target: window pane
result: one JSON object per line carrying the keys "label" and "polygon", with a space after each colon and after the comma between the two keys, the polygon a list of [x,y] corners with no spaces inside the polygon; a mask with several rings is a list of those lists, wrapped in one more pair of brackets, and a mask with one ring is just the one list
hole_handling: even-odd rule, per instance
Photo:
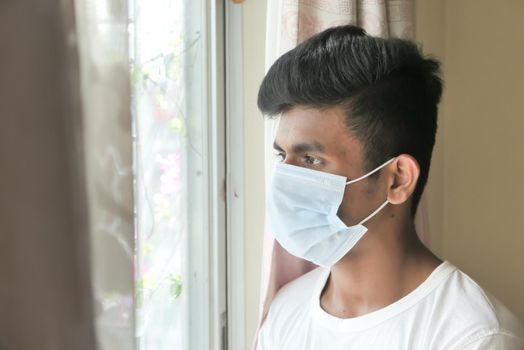
{"label": "window pane", "polygon": [[136,179],[136,333],[138,348],[155,350],[170,349],[209,349],[209,284],[208,208],[207,109],[206,54],[203,1],[187,0],[135,0],[131,10],[130,36],[132,65],[131,74],[135,123]]}

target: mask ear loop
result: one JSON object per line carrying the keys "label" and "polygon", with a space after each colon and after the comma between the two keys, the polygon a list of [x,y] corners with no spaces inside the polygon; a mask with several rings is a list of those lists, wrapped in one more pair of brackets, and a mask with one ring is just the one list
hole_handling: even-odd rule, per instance
{"label": "mask ear loop", "polygon": [[383,204],[378,207],[378,208],[365,218],[358,223],[358,225],[362,225],[369,220],[374,216],[388,204],[389,204],[389,201],[387,199]]}
{"label": "mask ear loop", "polygon": [[368,173],[362,176],[352,180],[346,182],[346,185],[359,181],[369,176],[378,171],[396,159],[396,157],[389,160],[375,169]]}
{"label": "mask ear loop", "polygon": [[[396,157],[389,160],[375,169],[368,173],[358,178],[346,182],[346,185],[353,183],[354,183],[367,177],[378,171],[389,164],[394,160],[396,159]],[[390,202],[387,200],[382,204],[378,207],[378,208],[365,218],[358,223],[358,225],[362,225],[366,222],[368,221],[386,206]]]}

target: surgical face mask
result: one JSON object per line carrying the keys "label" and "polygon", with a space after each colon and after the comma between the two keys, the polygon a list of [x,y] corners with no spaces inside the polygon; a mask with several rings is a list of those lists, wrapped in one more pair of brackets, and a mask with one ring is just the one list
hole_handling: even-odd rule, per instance
{"label": "surgical face mask", "polygon": [[387,200],[368,216],[356,225],[348,226],[336,215],[341,204],[346,186],[369,176],[384,167],[395,159],[395,157],[365,175],[348,182],[346,177],[282,163],[276,163],[267,195],[267,214],[273,235],[283,248],[291,254],[325,267],[332,266],[354,247],[368,230],[363,224],[369,220],[388,204]]}

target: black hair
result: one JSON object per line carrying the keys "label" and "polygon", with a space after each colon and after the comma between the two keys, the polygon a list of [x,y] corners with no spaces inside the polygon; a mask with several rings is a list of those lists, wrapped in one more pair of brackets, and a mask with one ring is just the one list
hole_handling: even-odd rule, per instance
{"label": "black hair", "polygon": [[258,107],[266,115],[274,117],[296,106],[314,107],[319,109],[340,106],[345,110],[347,130],[363,144],[363,166],[365,171],[370,171],[389,159],[401,154],[408,154],[414,157],[420,166],[420,174],[412,199],[411,215],[414,215],[427,180],[437,127],[437,113],[442,91],[439,62],[423,56],[419,47],[412,41],[396,38],[386,39],[367,35],[364,30],[355,26],[347,25],[330,28],[308,39],[283,55],[271,66],[261,85],[258,96]]}

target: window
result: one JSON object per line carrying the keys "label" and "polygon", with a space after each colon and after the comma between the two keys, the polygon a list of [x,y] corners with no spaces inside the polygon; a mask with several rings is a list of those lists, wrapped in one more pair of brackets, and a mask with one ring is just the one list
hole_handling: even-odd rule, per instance
{"label": "window", "polygon": [[216,80],[216,73],[209,63],[216,55],[211,51],[217,49],[213,36],[217,35],[208,14],[208,2],[204,0],[135,0],[130,12],[132,107],[135,122],[136,206],[136,295],[135,299],[137,348],[141,350],[186,349],[206,349],[217,348],[211,344],[221,337],[225,314],[225,277],[224,200],[215,195],[222,190],[224,140],[218,117],[216,92],[209,88]]}
{"label": "window", "polygon": [[92,179],[110,179],[96,183],[90,188],[91,253],[96,324],[99,350],[225,349],[227,344],[226,273],[225,112],[223,3],[203,0],[83,0],[75,3],[81,55],[84,113],[89,121],[85,136],[93,147],[85,164]]}

